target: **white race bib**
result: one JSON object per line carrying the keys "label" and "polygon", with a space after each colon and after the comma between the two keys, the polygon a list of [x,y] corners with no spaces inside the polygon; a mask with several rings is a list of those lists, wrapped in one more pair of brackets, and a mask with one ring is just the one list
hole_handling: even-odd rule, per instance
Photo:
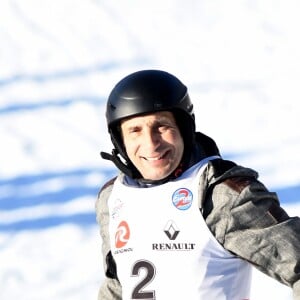
{"label": "white race bib", "polygon": [[208,228],[199,210],[198,201],[198,180],[208,162],[202,161],[184,173],[179,179],[161,185],[148,188],[141,188],[126,186],[117,179],[109,199],[111,250],[117,265],[117,272],[122,288],[122,299],[137,299],[180,300],[184,299],[195,300],[244,300],[249,299],[251,271],[250,265],[226,251],[216,240]]}

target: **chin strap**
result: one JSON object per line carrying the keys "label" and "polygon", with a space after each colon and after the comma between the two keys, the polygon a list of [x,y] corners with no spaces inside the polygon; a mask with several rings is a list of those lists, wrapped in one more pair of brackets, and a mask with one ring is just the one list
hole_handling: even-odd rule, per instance
{"label": "chin strap", "polygon": [[128,167],[125,163],[124,164],[118,155],[118,151],[116,149],[112,149],[112,154],[110,154],[106,152],[100,152],[100,157],[101,155],[102,159],[108,160],[113,162],[118,169],[125,174],[132,178],[134,177],[134,172],[130,169],[129,165]]}

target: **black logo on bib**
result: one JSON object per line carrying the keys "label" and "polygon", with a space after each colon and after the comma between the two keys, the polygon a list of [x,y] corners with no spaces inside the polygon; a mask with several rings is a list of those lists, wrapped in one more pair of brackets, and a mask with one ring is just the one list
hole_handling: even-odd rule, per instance
{"label": "black logo on bib", "polygon": [[167,236],[169,240],[174,242],[164,243],[166,242],[160,243],[153,243],[152,246],[152,250],[159,251],[190,251],[195,249],[195,243],[183,242],[178,243],[176,242],[175,241],[180,231],[177,226],[173,220],[169,220],[166,225],[164,229],[164,232]]}
{"label": "black logo on bib", "polygon": [[167,236],[170,240],[175,240],[177,237],[180,231],[179,230],[177,226],[174,222],[175,221],[169,220],[165,227],[164,231]]}

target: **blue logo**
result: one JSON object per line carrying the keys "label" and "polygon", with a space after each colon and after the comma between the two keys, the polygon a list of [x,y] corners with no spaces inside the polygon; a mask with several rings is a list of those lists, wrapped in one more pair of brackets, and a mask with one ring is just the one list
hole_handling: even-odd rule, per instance
{"label": "blue logo", "polygon": [[180,188],[175,191],[172,196],[172,201],[175,207],[180,210],[186,210],[190,208],[192,204],[193,200],[193,195],[191,191],[189,189],[185,188]]}

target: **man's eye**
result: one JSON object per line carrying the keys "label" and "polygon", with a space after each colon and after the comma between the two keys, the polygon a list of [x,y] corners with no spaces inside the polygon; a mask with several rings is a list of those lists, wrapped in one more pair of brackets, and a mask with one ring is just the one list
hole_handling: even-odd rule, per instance
{"label": "man's eye", "polygon": [[168,125],[160,125],[158,128],[159,131],[162,132],[163,132],[169,129],[171,127]]}
{"label": "man's eye", "polygon": [[137,127],[134,127],[129,129],[129,133],[136,133],[140,131],[141,130]]}

